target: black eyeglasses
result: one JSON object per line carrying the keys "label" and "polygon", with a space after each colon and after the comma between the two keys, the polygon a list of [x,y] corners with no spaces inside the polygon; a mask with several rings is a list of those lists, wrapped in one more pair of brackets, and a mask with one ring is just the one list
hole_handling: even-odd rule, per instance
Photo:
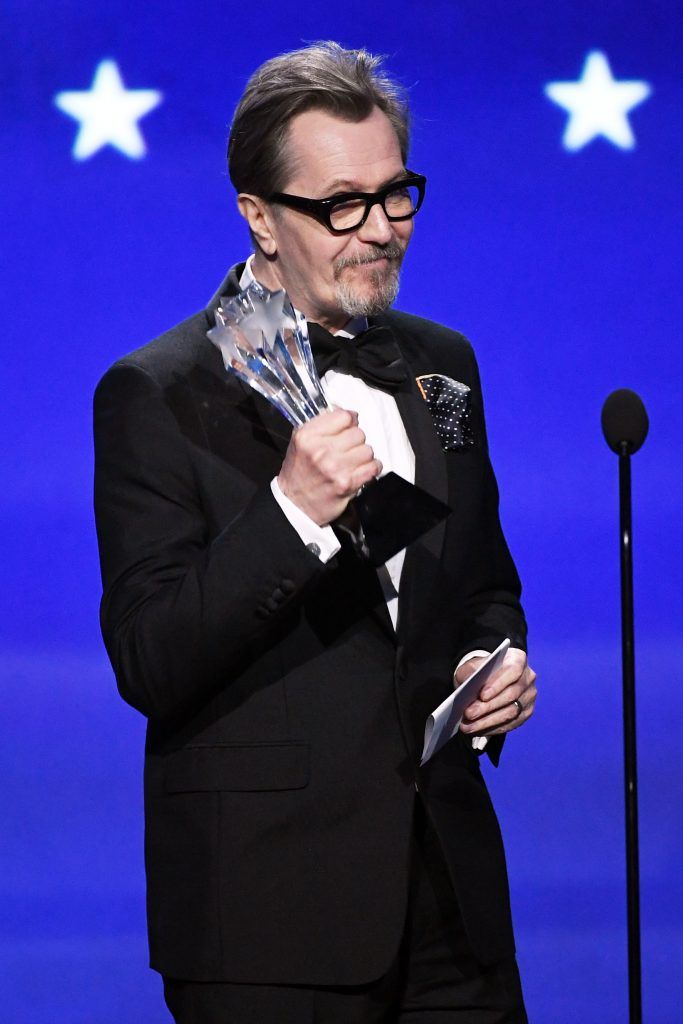
{"label": "black eyeglasses", "polygon": [[407,172],[406,177],[391,183],[375,193],[353,192],[340,193],[328,198],[316,200],[284,193],[274,193],[268,197],[269,201],[276,202],[312,215],[335,234],[341,234],[355,230],[365,223],[373,206],[380,203],[389,221],[402,221],[414,217],[423,202],[426,180],[425,176]]}

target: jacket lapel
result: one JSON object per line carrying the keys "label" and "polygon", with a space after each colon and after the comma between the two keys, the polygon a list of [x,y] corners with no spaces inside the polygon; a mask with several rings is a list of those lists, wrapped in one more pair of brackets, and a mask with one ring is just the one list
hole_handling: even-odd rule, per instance
{"label": "jacket lapel", "polygon": [[[445,503],[448,499],[448,483],[446,463],[429,409],[416,384],[415,377],[435,370],[426,354],[413,337],[400,327],[390,313],[382,317],[373,318],[373,322],[388,324],[392,329],[410,369],[409,387],[394,396],[415,456],[415,484]],[[399,593],[398,641],[403,644],[412,630],[417,627],[420,614],[433,587],[439,568],[448,518],[424,534],[408,547],[402,572]]]}

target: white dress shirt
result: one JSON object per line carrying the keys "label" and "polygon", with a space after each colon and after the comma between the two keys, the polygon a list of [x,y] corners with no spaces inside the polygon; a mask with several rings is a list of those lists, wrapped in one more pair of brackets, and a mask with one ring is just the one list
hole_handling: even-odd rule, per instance
{"label": "white dress shirt", "polygon": [[[326,397],[331,405],[357,412],[359,425],[375,455],[382,464],[384,472],[393,471],[411,483],[415,481],[415,456],[394,398],[388,393],[370,386],[358,378],[331,368],[320,380]],[[290,522],[306,545],[315,545],[322,561],[326,562],[339,551],[340,544],[331,526],[320,527],[285,496],[275,477],[270,485],[275,498]],[[405,554],[404,548],[378,569],[378,575],[392,623],[396,629],[398,614],[398,595]],[[365,316],[350,320],[336,336],[351,339],[368,327]],[[240,280],[240,288],[245,289],[254,279],[251,267],[253,255],[247,262]]]}
{"label": "white dress shirt", "polygon": [[[415,456],[395,400],[391,394],[369,385],[359,378],[330,368],[321,379],[325,396],[331,405],[357,412],[359,425],[366,437],[366,441],[382,464],[384,472],[392,471],[413,484],[415,480]],[[319,526],[283,493],[276,477],[271,482],[272,493],[285,515],[304,543],[324,562],[329,561],[341,547],[331,526]],[[376,570],[394,630],[398,620],[398,595],[405,554],[404,548]],[[358,317],[350,320],[335,336],[351,339],[368,327],[366,317]],[[255,280],[252,270],[253,254],[247,261],[239,283],[242,290]],[[469,653],[462,658],[457,667],[473,657],[484,656],[489,652],[476,650]],[[486,744],[486,737],[472,737],[474,749],[483,749]]]}

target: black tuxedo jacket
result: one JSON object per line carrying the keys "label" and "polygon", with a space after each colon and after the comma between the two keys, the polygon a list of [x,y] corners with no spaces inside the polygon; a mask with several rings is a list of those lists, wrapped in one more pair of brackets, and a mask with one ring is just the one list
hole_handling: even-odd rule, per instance
{"label": "black tuxedo jacket", "polygon": [[[291,432],[287,422],[264,400],[227,373],[205,333],[214,324],[213,304],[110,368],[95,395],[96,513],[103,576],[102,629],[122,697],[148,717],[145,770],[146,858],[151,965],[166,975],[199,980],[343,985],[369,982],[384,973],[395,954],[404,925],[411,828],[417,786],[442,842],[474,953],[487,963],[513,952],[504,856],[497,822],[470,740],[457,736],[422,770],[419,766],[426,717],[451,691],[454,666],[468,649],[492,649],[507,635],[517,647],[525,647],[525,625],[519,602],[519,581],[499,526],[497,488],[488,458],[479,380],[472,349],[463,336],[434,323],[395,311],[374,320],[390,324],[414,376],[438,371],[471,387],[474,446],[443,452],[428,408],[416,386],[396,398],[416,457],[416,483],[451,505],[452,515],[407,550],[400,589],[398,628],[394,633],[375,572],[344,550],[326,565],[307,550],[272,496],[269,483],[279,471]],[[235,268],[217,295],[235,287],[241,268]]]}

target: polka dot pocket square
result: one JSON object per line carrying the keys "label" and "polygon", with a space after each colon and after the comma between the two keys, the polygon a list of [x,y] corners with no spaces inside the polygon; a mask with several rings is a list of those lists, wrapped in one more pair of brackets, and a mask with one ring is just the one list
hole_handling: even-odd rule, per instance
{"label": "polka dot pocket square", "polygon": [[444,451],[462,449],[474,445],[474,438],[471,425],[470,390],[467,386],[447,376],[439,374],[427,374],[416,378],[417,385],[430,410],[436,431],[440,439]]}

